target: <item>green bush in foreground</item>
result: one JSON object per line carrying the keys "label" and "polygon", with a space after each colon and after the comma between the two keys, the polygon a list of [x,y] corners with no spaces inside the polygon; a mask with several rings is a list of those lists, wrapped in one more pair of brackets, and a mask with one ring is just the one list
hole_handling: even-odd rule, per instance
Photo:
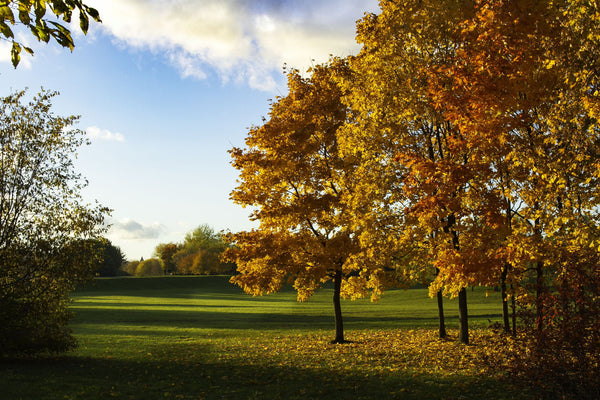
{"label": "green bush in foreground", "polygon": [[97,247],[91,239],[100,235],[107,208],[85,205],[80,193],[86,184],[74,170],[73,159],[78,148],[85,142],[82,131],[71,128],[78,117],[58,117],[51,112],[51,100],[57,93],[43,91],[26,103],[26,92],[20,91],[0,99],[0,345],[0,356],[47,351],[59,352],[71,348],[75,343],[66,325],[70,316],[68,309],[69,293],[77,283],[92,277],[97,263]]}

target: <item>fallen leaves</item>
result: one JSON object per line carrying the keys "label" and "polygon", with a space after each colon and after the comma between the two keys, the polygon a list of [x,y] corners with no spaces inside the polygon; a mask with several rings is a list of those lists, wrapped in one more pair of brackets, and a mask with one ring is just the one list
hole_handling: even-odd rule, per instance
{"label": "fallen leaves", "polygon": [[501,348],[494,343],[501,339],[489,330],[473,331],[473,345],[465,346],[455,339],[459,332],[450,331],[450,339],[440,340],[435,330],[418,329],[418,330],[379,330],[351,331],[348,336],[352,342],[342,345],[330,344],[330,333],[321,331],[313,334],[248,338],[233,345],[229,342],[215,348],[220,362],[246,363],[250,365],[261,365],[265,367],[289,367],[307,369],[327,369],[352,372],[360,371],[366,375],[383,375],[411,371],[418,375],[425,374],[433,374],[445,376],[460,374],[475,376],[482,374],[502,373],[502,368],[509,361],[496,349]]}

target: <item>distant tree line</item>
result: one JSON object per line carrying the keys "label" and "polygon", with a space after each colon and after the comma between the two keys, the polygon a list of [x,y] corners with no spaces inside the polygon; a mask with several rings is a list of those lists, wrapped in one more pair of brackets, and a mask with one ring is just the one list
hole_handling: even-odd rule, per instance
{"label": "distant tree line", "polygon": [[221,254],[231,246],[223,234],[217,232],[210,226],[204,224],[187,234],[181,243],[161,243],[155,247],[154,258],[137,261],[131,261],[125,264],[123,268],[124,272],[130,275],[139,276],[182,275],[214,275],[233,274],[237,268],[234,263],[221,261]]}

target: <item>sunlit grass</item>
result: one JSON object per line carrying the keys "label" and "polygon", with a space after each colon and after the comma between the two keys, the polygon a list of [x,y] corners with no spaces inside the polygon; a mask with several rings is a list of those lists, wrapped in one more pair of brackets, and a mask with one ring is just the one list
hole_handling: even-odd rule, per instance
{"label": "sunlit grass", "polygon": [[[347,339],[354,342],[347,345],[331,345],[333,322],[330,290],[322,290],[306,303],[297,303],[291,289],[272,296],[252,298],[227,283],[224,277],[159,278],[99,280],[96,286],[74,293],[73,309],[77,314],[72,326],[81,346],[75,352],[65,356],[0,364],[0,391],[3,399],[177,399],[282,399],[286,398],[371,399],[430,399],[529,398],[522,388],[511,384],[500,368],[487,368],[479,358],[492,356],[485,347],[489,330],[473,330],[473,345],[465,346],[456,341],[456,332],[451,329],[451,340],[441,341],[436,338],[437,314],[436,304],[423,289],[400,290],[387,292],[378,304],[363,301],[343,303]],[[472,326],[484,327],[500,319],[499,295],[492,291],[487,298],[483,290],[469,292]],[[449,328],[457,325],[457,303],[450,301],[446,303]]]}

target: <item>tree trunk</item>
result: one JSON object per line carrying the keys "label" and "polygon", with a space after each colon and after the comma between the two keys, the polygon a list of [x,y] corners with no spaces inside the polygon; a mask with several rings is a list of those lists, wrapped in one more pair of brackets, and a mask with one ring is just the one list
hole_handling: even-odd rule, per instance
{"label": "tree trunk", "polygon": [[443,305],[443,299],[442,292],[441,290],[437,292],[437,303],[438,307],[439,323],[439,337],[442,339],[446,338],[447,334],[445,325],[445,321]]}
{"label": "tree trunk", "polygon": [[[445,324],[445,319],[443,305],[443,297],[442,292],[441,290],[437,292],[438,317],[439,325],[439,337],[442,339],[446,338],[447,334]],[[439,270],[436,266],[435,271],[435,272],[436,277],[439,273]]]}
{"label": "tree trunk", "polygon": [[341,293],[342,271],[337,269],[334,276],[334,291],[333,298],[335,318],[335,328],[336,332],[335,339],[330,343],[335,343],[337,344],[345,342],[344,337],[343,321],[341,307]]}
{"label": "tree trunk", "polygon": [[468,344],[469,342],[468,321],[467,298],[467,293],[466,288],[462,288],[459,293],[459,298],[458,296],[459,304],[459,328],[460,326],[459,334],[459,338],[461,343]]}
{"label": "tree trunk", "polygon": [[503,268],[501,274],[501,286],[502,308],[503,318],[504,330],[507,334],[511,332],[510,322],[508,301],[506,280],[508,272],[508,265],[506,264]]}

